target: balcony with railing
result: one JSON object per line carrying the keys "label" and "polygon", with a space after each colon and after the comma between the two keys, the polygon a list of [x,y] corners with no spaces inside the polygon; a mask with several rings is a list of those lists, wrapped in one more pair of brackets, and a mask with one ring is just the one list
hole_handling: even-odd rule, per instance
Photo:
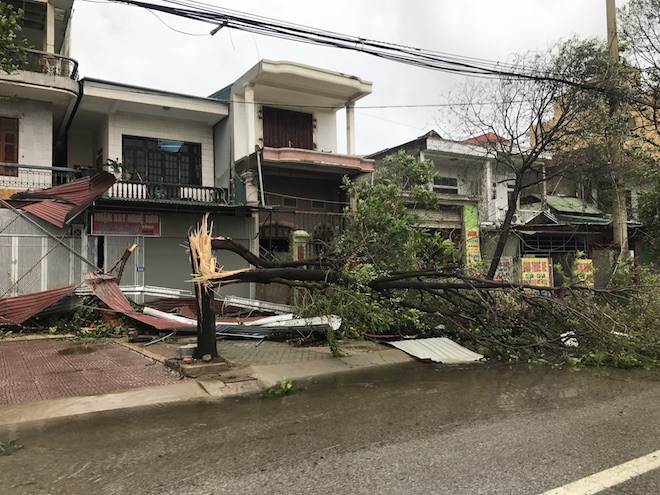
{"label": "balcony with railing", "polygon": [[144,182],[120,179],[107,191],[105,198],[129,201],[134,201],[191,202],[228,205],[228,191],[223,188],[209,187],[194,185],[173,184],[161,182]]}
{"label": "balcony with railing", "polygon": [[78,80],[78,62],[71,58],[60,55],[29,49],[27,52],[27,63],[21,67],[21,70],[52,75],[60,77],[65,77],[74,80]]}
{"label": "balcony with railing", "polygon": [[[69,106],[69,99],[63,97],[63,93],[74,99],[79,93],[78,72],[78,62],[68,57],[56,54],[33,50],[27,50],[27,61],[20,66],[18,70],[8,73],[0,70],[0,96],[7,96],[30,100],[49,101],[58,106]],[[57,107],[54,112],[58,111]]]}
{"label": "balcony with railing", "polygon": [[31,190],[47,188],[69,182],[78,176],[79,172],[70,168],[58,167],[50,167],[22,165],[0,162],[0,189],[9,190],[13,192],[27,190]]}

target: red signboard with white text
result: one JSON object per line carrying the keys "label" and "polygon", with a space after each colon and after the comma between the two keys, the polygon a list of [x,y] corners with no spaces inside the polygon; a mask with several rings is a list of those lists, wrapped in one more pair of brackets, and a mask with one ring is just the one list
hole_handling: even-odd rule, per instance
{"label": "red signboard with white text", "polygon": [[159,237],[161,234],[161,219],[159,213],[136,212],[114,211],[94,211],[92,215],[91,235],[118,236],[132,236]]}

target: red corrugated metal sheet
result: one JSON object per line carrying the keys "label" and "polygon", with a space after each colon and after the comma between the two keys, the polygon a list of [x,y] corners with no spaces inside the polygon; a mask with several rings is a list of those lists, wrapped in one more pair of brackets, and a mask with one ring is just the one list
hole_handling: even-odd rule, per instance
{"label": "red corrugated metal sheet", "polygon": [[45,309],[66,296],[70,295],[74,289],[73,285],[61,288],[1,299],[0,300],[0,326],[7,325],[18,325]]}
{"label": "red corrugated metal sheet", "polygon": [[135,311],[121,291],[116,282],[116,276],[107,274],[96,274],[92,272],[86,272],[84,275],[85,282],[99,299],[105,303],[110,308],[138,321],[154,327],[160,330],[186,327],[191,328],[197,328],[193,325],[186,325],[145,314]]}
{"label": "red corrugated metal sheet", "polygon": [[60,228],[69,223],[116,182],[115,175],[102,171],[92,177],[84,177],[65,184],[44,189],[22,192],[12,195],[11,200],[28,200],[36,202],[18,207]]}

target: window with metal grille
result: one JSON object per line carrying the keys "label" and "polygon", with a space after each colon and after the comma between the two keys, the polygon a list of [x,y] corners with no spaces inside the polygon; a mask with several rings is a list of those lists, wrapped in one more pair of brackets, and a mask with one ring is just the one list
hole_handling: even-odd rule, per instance
{"label": "window with metal grille", "polygon": [[441,194],[447,194],[458,195],[458,182],[457,178],[443,177],[435,177],[433,183],[433,188],[434,192]]}
{"label": "window with metal grille", "polygon": [[123,136],[122,142],[123,156],[123,162],[133,174],[133,180],[148,182],[159,182],[171,184],[192,185],[201,185],[201,144],[173,140],[148,138],[129,136]]}
{"label": "window with metal grille", "polygon": [[585,237],[572,234],[538,234],[536,235],[525,235],[521,236],[521,252],[524,254],[541,254],[550,255],[551,253],[574,252],[580,251],[587,252],[588,247],[587,242]]}
{"label": "window with metal grille", "polygon": [[[0,117],[0,162],[11,163],[18,164],[18,119],[14,118]],[[0,175],[5,176],[18,176],[18,168],[12,167],[4,167],[0,166]]]}

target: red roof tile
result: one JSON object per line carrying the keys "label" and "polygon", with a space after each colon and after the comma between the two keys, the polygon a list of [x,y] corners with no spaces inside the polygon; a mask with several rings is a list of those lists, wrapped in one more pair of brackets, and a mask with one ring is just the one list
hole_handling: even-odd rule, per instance
{"label": "red roof tile", "polygon": [[0,326],[7,325],[16,325],[20,324],[53,304],[73,292],[74,286],[68,286],[66,287],[40,292],[0,299]]}
{"label": "red roof tile", "polygon": [[12,195],[11,200],[30,200],[35,202],[18,207],[60,228],[68,224],[116,182],[114,175],[103,171],[91,177],[84,177],[65,184],[43,189],[22,192]]}
{"label": "red roof tile", "polygon": [[482,146],[494,143],[510,144],[512,142],[503,138],[492,132],[489,132],[484,134],[470,138],[463,142],[469,144],[482,145]]}
{"label": "red roof tile", "polygon": [[92,272],[85,272],[84,277],[85,283],[89,286],[96,296],[110,308],[138,321],[154,327],[160,330],[186,327],[189,328],[197,328],[192,325],[187,325],[138,312],[131,305],[117,284],[115,275],[105,274],[96,274]]}

